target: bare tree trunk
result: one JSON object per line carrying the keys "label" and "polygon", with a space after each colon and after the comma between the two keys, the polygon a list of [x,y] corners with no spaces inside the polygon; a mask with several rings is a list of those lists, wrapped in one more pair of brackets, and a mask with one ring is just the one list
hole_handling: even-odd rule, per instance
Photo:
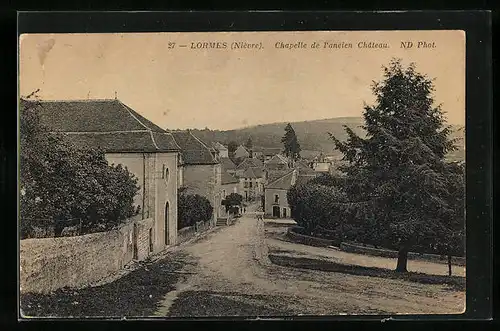
{"label": "bare tree trunk", "polygon": [[398,258],[397,263],[396,272],[407,272],[407,267],[408,253],[408,249],[405,247],[401,247],[398,253]]}
{"label": "bare tree trunk", "polygon": [[451,259],[451,255],[448,255],[448,273],[450,277],[452,274],[452,266]]}

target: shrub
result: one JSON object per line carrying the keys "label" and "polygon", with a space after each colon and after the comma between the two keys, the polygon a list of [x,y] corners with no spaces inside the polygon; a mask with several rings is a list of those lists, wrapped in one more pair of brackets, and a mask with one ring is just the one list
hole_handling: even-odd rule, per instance
{"label": "shrub", "polygon": [[194,226],[198,222],[202,221],[204,222],[210,220],[212,216],[213,212],[213,208],[208,199],[200,195],[196,194],[189,194],[182,190],[178,196],[178,229],[190,226]]}
{"label": "shrub", "polygon": [[232,193],[229,195],[224,199],[223,199],[221,203],[225,206],[226,213],[227,212],[234,214],[237,212],[239,206],[241,206],[243,200],[243,196],[237,193]]}
{"label": "shrub", "polygon": [[344,206],[345,196],[340,189],[332,186],[316,185],[309,183],[306,185],[293,186],[286,195],[291,209],[291,217],[310,234],[319,227],[327,229],[333,229],[342,224],[346,215],[346,209]]}
{"label": "shrub", "polygon": [[[44,106],[39,103],[22,101],[20,109],[20,181],[21,195],[20,199],[21,235],[26,234],[33,225],[41,225],[40,220],[47,220],[45,226],[50,227],[70,219],[80,219],[82,224],[82,233],[86,233],[110,229],[126,219],[136,214],[136,208],[133,204],[133,199],[139,189],[136,178],[125,168],[121,166],[108,165],[103,152],[99,150],[77,148],[61,135],[55,135],[48,132],[49,130],[41,125],[38,112],[39,108]],[[62,229],[56,225],[56,236]]]}

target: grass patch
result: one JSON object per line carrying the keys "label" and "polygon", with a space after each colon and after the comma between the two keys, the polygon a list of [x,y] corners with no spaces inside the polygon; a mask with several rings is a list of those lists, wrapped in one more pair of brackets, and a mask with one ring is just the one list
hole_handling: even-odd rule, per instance
{"label": "grass patch", "polygon": [[403,273],[381,268],[341,264],[329,261],[325,261],[301,257],[293,257],[269,254],[269,258],[272,263],[282,266],[316,270],[349,274],[363,276],[378,277],[382,278],[397,279],[425,284],[445,284],[457,291],[465,291],[465,278],[457,276],[451,276],[431,275],[423,273],[409,272]]}
{"label": "grass patch", "polygon": [[236,292],[191,291],[185,291],[180,294],[173,304],[169,311],[168,317],[203,317],[226,316],[287,316],[294,315],[294,312],[283,307],[283,299],[276,296],[252,294],[247,294]]}
{"label": "grass patch", "polygon": [[194,263],[186,254],[180,252],[154,262],[145,262],[143,266],[110,283],[99,286],[80,289],[63,288],[49,294],[22,293],[20,297],[21,310],[24,316],[36,317],[135,317],[152,316],[159,306],[163,298],[168,292],[172,291],[182,274],[177,273],[187,263]]}

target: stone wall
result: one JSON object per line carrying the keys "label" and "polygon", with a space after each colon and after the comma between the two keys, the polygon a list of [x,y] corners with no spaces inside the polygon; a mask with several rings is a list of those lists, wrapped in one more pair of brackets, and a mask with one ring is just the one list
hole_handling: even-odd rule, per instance
{"label": "stone wall", "polygon": [[150,256],[149,255],[153,253],[154,247],[154,233],[153,235],[154,227],[154,222],[152,218],[142,220],[135,223],[135,233],[137,245],[137,255],[136,260],[143,260]]}
{"label": "stone wall", "polygon": [[[340,246],[340,250],[347,252],[361,254],[384,257],[391,258],[398,258],[398,251],[380,248],[365,247],[360,244],[351,243],[343,242]],[[408,252],[408,259],[413,260],[421,260],[439,263],[447,263],[447,256],[442,255],[430,254],[419,253],[413,252]],[[452,256],[451,260],[452,264],[463,266],[466,264],[466,260],[464,257],[460,257]]]}
{"label": "stone wall", "polygon": [[177,240],[178,244],[183,243],[194,237],[196,235],[196,231],[194,226],[188,226],[190,227],[185,227],[179,230],[178,229]]}
{"label": "stone wall", "polygon": [[177,239],[177,243],[179,244],[187,241],[207,231],[211,228],[209,220],[205,222],[200,222],[196,223],[196,225],[188,227],[183,228],[179,230],[178,229]]}
{"label": "stone wall", "polygon": [[118,271],[134,259],[134,240],[137,240],[137,259],[144,259],[150,254],[149,245],[149,234],[153,224],[153,219],[138,221],[130,221],[119,228],[111,231],[91,234],[81,236],[20,240],[20,284],[22,292],[39,292],[46,293],[64,287],[79,288],[87,286]]}
{"label": "stone wall", "polygon": [[287,231],[287,237],[293,241],[299,243],[306,245],[318,247],[339,246],[339,243],[333,240],[309,236],[299,233],[301,227],[296,226],[294,227],[289,227]]}

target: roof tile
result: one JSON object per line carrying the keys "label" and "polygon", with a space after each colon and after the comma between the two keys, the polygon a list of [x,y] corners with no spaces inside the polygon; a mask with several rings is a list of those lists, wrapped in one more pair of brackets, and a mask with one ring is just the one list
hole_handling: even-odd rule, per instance
{"label": "roof tile", "polygon": [[[107,152],[146,152],[177,151],[179,148],[170,134],[145,118],[118,100],[75,100],[57,101],[45,100],[40,102],[38,108],[41,124],[53,133],[62,133],[72,142],[76,145],[82,147],[100,148]],[[21,100],[21,105],[31,101]]]}
{"label": "roof tile", "polygon": [[173,135],[174,139],[178,146],[180,146],[183,159],[184,164],[214,164],[218,163],[215,159],[209,147],[190,132],[188,131],[172,131],[171,134]]}
{"label": "roof tile", "polygon": [[283,176],[271,182],[267,185],[266,184],[266,189],[276,189],[287,190],[291,187],[293,183],[293,179],[295,176],[295,171],[291,171],[289,172]]}

